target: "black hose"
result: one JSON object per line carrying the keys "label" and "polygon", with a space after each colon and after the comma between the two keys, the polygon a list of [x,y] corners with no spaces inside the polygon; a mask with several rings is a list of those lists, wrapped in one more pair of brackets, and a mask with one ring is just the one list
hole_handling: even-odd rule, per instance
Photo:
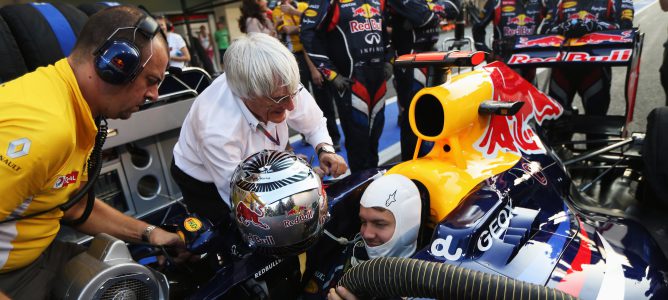
{"label": "black hose", "polygon": [[430,262],[416,259],[383,257],[367,261],[352,268],[344,274],[339,283],[356,295],[362,297],[368,296],[377,297],[416,297],[442,299],[542,299],[547,300],[578,299],[570,295],[555,289],[521,281],[498,275],[489,274],[444,263]]}

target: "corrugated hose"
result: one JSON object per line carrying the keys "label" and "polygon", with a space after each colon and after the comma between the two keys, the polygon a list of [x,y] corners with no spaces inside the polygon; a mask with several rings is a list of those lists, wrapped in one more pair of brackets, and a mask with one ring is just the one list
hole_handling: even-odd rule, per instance
{"label": "corrugated hose", "polygon": [[503,276],[485,273],[453,265],[408,258],[381,257],[357,265],[344,274],[339,283],[359,297],[415,297],[441,299],[524,299],[559,300],[573,299],[577,298],[556,289],[517,280]]}

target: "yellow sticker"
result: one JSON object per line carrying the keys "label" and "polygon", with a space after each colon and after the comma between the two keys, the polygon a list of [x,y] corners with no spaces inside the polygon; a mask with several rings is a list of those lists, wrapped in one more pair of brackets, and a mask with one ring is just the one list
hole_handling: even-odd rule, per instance
{"label": "yellow sticker", "polygon": [[188,217],[190,218],[186,218],[184,222],[184,227],[187,231],[194,232],[202,228],[202,224],[200,220],[196,218],[192,217]]}
{"label": "yellow sticker", "polygon": [[317,12],[316,11],[311,9],[306,9],[308,10],[304,11],[304,15],[308,17],[315,17],[317,16]]}
{"label": "yellow sticker", "polygon": [[342,4],[350,3],[354,1],[352,0],[340,0],[339,2]]}
{"label": "yellow sticker", "polygon": [[568,2],[564,2],[563,7],[564,8],[569,8],[573,7],[577,5],[577,2],[575,1],[566,1]]}
{"label": "yellow sticker", "polygon": [[503,6],[501,10],[504,12],[513,12],[515,9],[515,7],[513,6]]}
{"label": "yellow sticker", "polygon": [[625,10],[623,10],[621,16],[622,19],[633,20],[633,10],[627,9]]}

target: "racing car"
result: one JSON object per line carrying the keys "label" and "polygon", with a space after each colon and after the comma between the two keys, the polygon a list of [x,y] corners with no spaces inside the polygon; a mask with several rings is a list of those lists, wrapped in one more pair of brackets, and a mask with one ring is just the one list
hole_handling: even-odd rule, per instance
{"label": "racing car", "polygon": [[[453,270],[442,284],[430,286],[452,291],[443,298],[461,296],[494,299],[498,294],[524,298],[540,291],[544,297],[576,297],[584,299],[637,299],[666,297],[668,260],[648,231],[634,220],[593,208],[574,184],[561,158],[544,142],[538,127],[545,121],[558,119],[565,109],[523,79],[503,62],[494,62],[467,73],[451,77],[449,67],[474,66],[484,61],[484,53],[451,51],[403,56],[396,63],[410,67],[428,67],[432,76],[442,83],[422,90],[414,97],[409,110],[411,127],[420,139],[413,160],[359,172],[340,180],[326,183],[330,216],[325,226],[327,233],[306,253],[307,263],[303,274],[312,274],[319,265],[326,264],[345,247],[345,240],[352,240],[361,227],[356,217],[362,192],[373,179],[384,174],[401,174],[413,180],[421,191],[423,204],[421,234],[418,250],[411,258],[437,266],[451,266]],[[169,214],[183,215],[176,218],[176,227],[187,234],[188,245],[193,252],[206,254],[200,262],[184,267],[172,266],[159,272],[154,270],[156,252],[145,246],[133,246],[131,255],[112,237],[99,237],[63,278],[62,295],[90,295],[103,289],[112,294],[135,292],[132,285],[99,285],[106,274],[128,277],[133,269],[144,275],[133,279],[146,286],[147,296],[200,299],[238,298],[277,299],[298,297],[303,285],[296,257],[274,257],[255,253],[240,241],[239,233],[234,227],[218,228],[203,221],[196,221],[177,205]],[[411,273],[399,262],[385,260],[377,262],[374,275],[361,273],[367,284],[351,287],[358,292],[380,295],[441,297],[412,288],[396,289],[407,285],[400,278],[426,282],[433,278],[423,274],[442,274],[438,270],[418,268],[420,274]],[[431,146],[426,155],[418,156],[425,144]],[[397,284],[382,284],[388,275]],[[483,282],[487,282],[487,293],[482,293]],[[96,273],[90,270],[108,270]]]}

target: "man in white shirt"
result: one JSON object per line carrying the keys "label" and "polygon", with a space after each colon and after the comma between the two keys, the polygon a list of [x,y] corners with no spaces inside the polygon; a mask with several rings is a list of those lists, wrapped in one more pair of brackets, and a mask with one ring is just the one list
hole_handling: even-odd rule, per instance
{"label": "man in white shirt", "polygon": [[262,150],[285,150],[289,140],[288,126],[305,135],[307,142],[315,147],[322,171],[336,178],[346,172],[347,166],[343,158],[335,153],[326,126],[326,121],[312,96],[300,84],[299,69],[293,54],[276,39],[261,33],[254,33],[236,40],[228,49],[224,58],[226,72],[215,80],[195,101],[183,124],[179,139],[174,149],[174,163],[171,171],[183,194],[184,201],[191,211],[211,220],[214,224],[229,220],[230,204],[230,180],[237,165],[247,157]]}
{"label": "man in white shirt", "polygon": [[182,36],[169,30],[167,25],[168,21],[165,16],[158,16],[156,19],[165,35],[168,43],[170,56],[169,61],[169,65],[173,67],[183,68],[186,64],[191,58],[185,41]]}

